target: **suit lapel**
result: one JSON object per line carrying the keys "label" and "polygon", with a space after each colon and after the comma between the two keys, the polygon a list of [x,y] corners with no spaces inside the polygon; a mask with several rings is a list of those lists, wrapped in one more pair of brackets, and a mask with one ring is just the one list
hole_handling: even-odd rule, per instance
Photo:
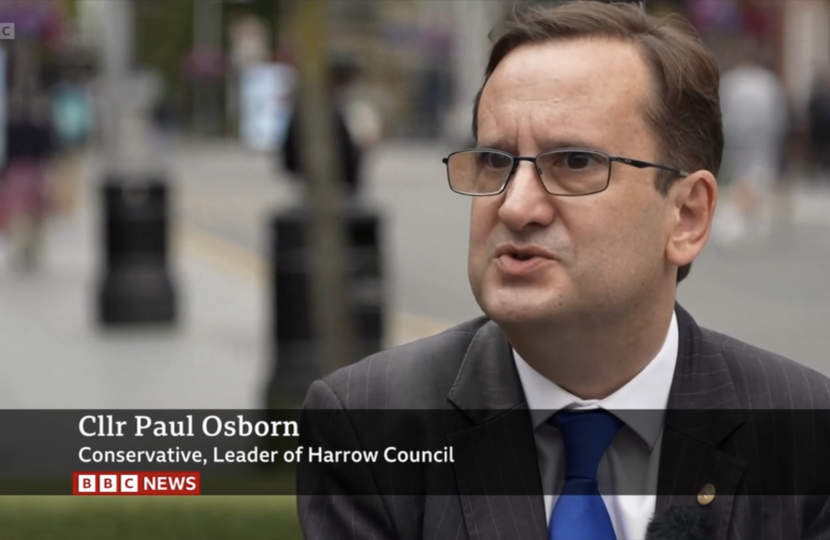
{"label": "suit lapel", "polygon": [[[448,442],[456,449],[454,468],[467,529],[471,540],[486,540],[500,538],[547,539],[547,531],[541,481],[531,420],[509,343],[497,325],[489,320],[478,330],[471,343],[448,398],[472,421],[474,427],[449,435]],[[735,492],[745,467],[744,462],[719,450],[718,446],[744,422],[728,367],[721,356],[701,354],[702,332],[690,315],[678,305],[676,309],[679,334],[678,358],[665,420],[658,480],[656,512],[661,513],[674,506],[695,506],[702,509],[713,526],[712,538],[727,538],[734,499]],[[708,505],[696,495],[708,484],[715,486],[715,497]]]}
{"label": "suit lapel", "polygon": [[[744,461],[718,450],[719,445],[744,422],[731,376],[724,359],[718,355],[702,355],[701,350],[702,335],[699,327],[686,311],[677,305],[676,309],[679,331],[679,346],[677,363],[665,419],[658,480],[656,513],[661,513],[674,506],[695,506],[701,508],[711,525],[713,538],[726,538],[736,489],[745,468]],[[698,495],[708,483],[715,487],[715,495],[713,500]]]}
{"label": "suit lapel", "polygon": [[512,351],[503,333],[495,323],[487,321],[474,336],[448,398],[456,406],[472,421],[474,427],[448,435],[448,442],[454,447],[455,457],[454,469],[467,529],[471,540],[486,540],[500,538],[547,539],[547,528],[540,475],[531,419],[512,357]]}

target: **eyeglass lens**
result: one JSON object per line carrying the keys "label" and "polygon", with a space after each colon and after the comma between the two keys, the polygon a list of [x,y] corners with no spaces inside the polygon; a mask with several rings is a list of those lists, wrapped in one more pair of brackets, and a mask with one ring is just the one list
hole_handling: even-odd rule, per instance
{"label": "eyeglass lens", "polygon": [[[604,190],[607,185],[610,169],[610,161],[604,154],[580,150],[563,150],[543,153],[536,158],[535,163],[537,171],[547,191],[556,195],[573,195],[591,193]],[[451,187],[458,192],[478,195],[499,193],[507,181],[514,168],[514,157],[506,153],[483,150],[472,150],[455,153],[449,159],[447,165]]]}

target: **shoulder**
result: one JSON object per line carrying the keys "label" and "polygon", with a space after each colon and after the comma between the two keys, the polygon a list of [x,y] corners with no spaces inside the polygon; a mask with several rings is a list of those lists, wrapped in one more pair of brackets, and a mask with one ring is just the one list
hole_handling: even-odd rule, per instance
{"label": "shoulder", "polygon": [[701,346],[700,351],[703,356],[717,355],[723,358],[729,371],[738,396],[746,408],[765,409],[830,409],[830,379],[816,370],[783,356],[709,329],[701,328]]}
{"label": "shoulder", "polygon": [[470,345],[479,329],[488,321],[484,316],[458,325],[438,334],[377,353],[349,366],[342,368],[314,383],[309,393],[322,392],[330,394],[329,398],[346,408],[377,409],[414,409],[437,408],[445,405],[447,397]]}

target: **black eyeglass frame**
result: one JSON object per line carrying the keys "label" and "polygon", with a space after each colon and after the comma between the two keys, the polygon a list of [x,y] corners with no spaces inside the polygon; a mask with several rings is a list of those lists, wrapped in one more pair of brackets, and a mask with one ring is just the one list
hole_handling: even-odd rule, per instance
{"label": "black eyeglass frame", "polygon": [[[611,155],[601,151],[587,148],[575,147],[566,147],[542,152],[534,156],[517,156],[505,151],[488,148],[472,148],[460,150],[451,153],[441,160],[447,169],[447,180],[451,191],[462,195],[478,197],[499,195],[504,192],[507,186],[514,175],[519,163],[524,160],[533,163],[542,186],[548,194],[559,197],[574,197],[592,195],[606,190],[610,184],[612,167],[611,163],[616,162],[642,169],[647,168],[655,168],[671,172],[682,178],[690,175],[686,171],[673,167],[635,159]],[[604,188],[584,193],[568,194],[551,193],[546,186],[536,165],[537,159],[542,156],[554,153],[565,153],[567,152],[581,152],[600,155],[608,159],[609,164],[607,177]],[[491,152],[511,158],[513,163],[502,185],[498,191],[483,193],[470,193],[454,189],[450,178],[449,163],[450,158],[454,155],[469,152]]]}

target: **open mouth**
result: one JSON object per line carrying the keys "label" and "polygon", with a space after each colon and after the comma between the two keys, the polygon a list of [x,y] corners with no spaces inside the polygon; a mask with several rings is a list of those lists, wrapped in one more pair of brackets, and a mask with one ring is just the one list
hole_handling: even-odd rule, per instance
{"label": "open mouth", "polygon": [[521,248],[520,247],[507,247],[501,248],[496,251],[496,257],[506,256],[517,260],[524,261],[536,258],[550,259],[554,258],[552,254],[540,248],[531,247]]}
{"label": "open mouth", "polygon": [[516,259],[524,261],[536,257],[536,255],[521,253],[514,253],[509,255],[510,256]]}
{"label": "open mouth", "polygon": [[540,270],[555,260],[554,254],[539,246],[529,245],[524,246],[508,245],[502,245],[496,250],[495,259],[497,265],[504,274],[517,276],[529,274]]}

